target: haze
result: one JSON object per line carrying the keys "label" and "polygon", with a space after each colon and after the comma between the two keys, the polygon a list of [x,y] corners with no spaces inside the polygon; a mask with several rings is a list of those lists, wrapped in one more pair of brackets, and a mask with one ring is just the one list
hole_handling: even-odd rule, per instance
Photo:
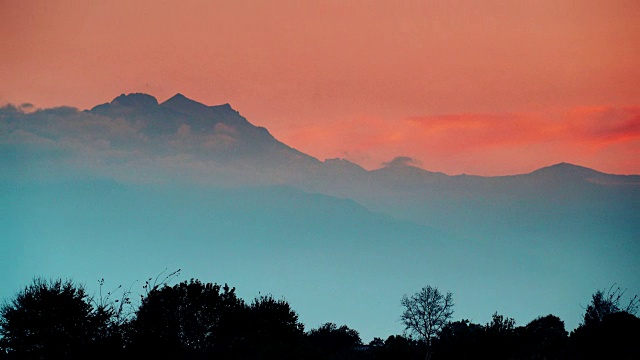
{"label": "haze", "polygon": [[632,1],[540,1],[522,2],[482,1],[372,2],[368,1],[276,2],[242,1],[112,1],[108,2],[30,1],[3,1],[0,13],[0,103],[33,103],[36,107],[73,106],[83,109],[113,98],[116,93],[149,92],[162,101],[179,92],[207,104],[231,103],[255,124],[267,127],[278,139],[317,158],[346,158],[371,170],[398,155],[413,157],[428,169],[453,174],[501,175],[527,172],[563,160],[612,173],[640,173],[640,135],[637,85],[640,81],[640,5]]}

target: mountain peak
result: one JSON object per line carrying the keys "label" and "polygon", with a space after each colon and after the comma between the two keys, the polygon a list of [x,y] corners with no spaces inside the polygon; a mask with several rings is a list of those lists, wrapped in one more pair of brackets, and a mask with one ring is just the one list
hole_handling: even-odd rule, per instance
{"label": "mountain peak", "polygon": [[543,171],[564,172],[597,172],[597,171],[589,168],[569,163],[565,162],[559,162],[561,163],[554,164],[540,169],[535,171]]}
{"label": "mountain peak", "polygon": [[110,104],[125,106],[133,107],[137,107],[154,106],[159,104],[156,98],[150,95],[142,93],[131,93],[127,95],[122,94],[114,99]]}
{"label": "mountain peak", "polygon": [[585,168],[581,166],[580,166],[565,162],[562,162],[548,166],[550,168],[562,168],[566,169],[573,168]]}
{"label": "mountain peak", "polygon": [[174,104],[191,105],[198,104],[196,105],[207,106],[203,104],[191,99],[180,93],[176,93],[176,94],[161,104],[164,105],[170,105]]}
{"label": "mountain peak", "polygon": [[191,99],[187,97],[180,93],[175,94],[175,95],[164,102],[160,105],[162,106],[185,113],[202,115],[208,113],[208,106],[204,104]]}
{"label": "mountain peak", "polygon": [[230,104],[226,103],[221,105],[208,106],[204,104],[188,98],[180,93],[178,93],[161,104],[161,106],[190,115],[209,117],[212,116],[217,117],[223,114],[234,116],[240,114],[232,108]]}
{"label": "mountain peak", "polygon": [[561,162],[553,165],[541,168],[530,173],[529,175],[533,175],[539,177],[547,179],[557,178],[558,179],[566,179],[570,178],[584,180],[603,175],[601,172],[585,167],[564,162]]}

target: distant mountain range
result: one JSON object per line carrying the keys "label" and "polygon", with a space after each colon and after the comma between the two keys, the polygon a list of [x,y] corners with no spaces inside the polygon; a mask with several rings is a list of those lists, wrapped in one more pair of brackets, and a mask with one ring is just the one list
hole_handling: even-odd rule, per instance
{"label": "distant mountain range", "polygon": [[[304,178],[304,183],[312,187],[317,179],[339,180],[342,187],[356,184],[357,188],[364,184],[376,187],[400,187],[409,190],[427,185],[432,186],[448,186],[468,188],[487,187],[492,178],[466,175],[449,176],[420,169],[402,162],[392,162],[380,169],[369,171],[344,159],[328,159],[323,162],[288,146],[274,138],[265,128],[254,126],[228,104],[213,106],[208,106],[177,94],[161,104],[148,94],[122,94],[109,103],[96,106],[87,112],[112,118],[124,118],[152,141],[162,142],[175,135],[196,134],[208,140],[197,149],[197,153],[209,159],[227,162],[239,161],[263,168],[275,167],[294,172],[298,168],[298,174],[285,173],[294,179],[288,179],[281,174],[279,178],[283,182],[297,182]],[[606,174],[590,169],[565,163],[561,163],[523,175],[496,177],[500,187],[521,182],[536,184],[543,182],[547,185],[554,181],[587,181],[604,185],[640,186],[640,175],[625,176]]]}
{"label": "distant mountain range", "polygon": [[[399,158],[372,172],[344,159],[318,160],[275,139],[265,128],[254,126],[229,105],[207,106],[178,94],[162,103],[146,93],[124,95],[85,111],[64,107],[25,113],[13,107],[0,108],[0,217],[6,240],[0,243],[0,270],[7,275],[0,290],[6,294],[36,274],[108,277],[101,270],[126,281],[134,273],[174,265],[192,270],[194,277],[210,280],[197,272],[225,277],[210,279],[285,294],[301,314],[317,312],[307,320],[344,322],[370,336],[386,336],[380,331],[396,331],[399,296],[430,283],[454,291],[460,316],[482,321],[498,310],[523,322],[551,312],[562,317],[572,329],[593,291],[617,283],[635,293],[640,291],[640,175],[612,175],[564,162],[525,174],[491,177],[446,174],[422,170]],[[356,303],[361,295],[377,300],[355,311],[334,298],[336,292]]]}

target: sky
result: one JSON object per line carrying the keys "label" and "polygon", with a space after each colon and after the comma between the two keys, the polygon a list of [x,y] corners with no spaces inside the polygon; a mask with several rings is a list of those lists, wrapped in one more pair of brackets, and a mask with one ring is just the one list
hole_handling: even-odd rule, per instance
{"label": "sky", "polygon": [[528,172],[562,160],[618,174],[640,173],[640,26],[640,6],[637,1],[274,1],[5,1],[0,1],[0,105],[29,103],[39,108],[67,105],[83,109],[109,101],[121,93],[145,92],[163,101],[178,92],[209,105],[229,103],[254,124],[267,127],[276,138],[319,159],[345,158],[372,170],[397,156],[408,156],[425,169],[453,174],[501,175]]}
{"label": "sky", "polygon": [[[178,131],[162,139],[173,152],[156,162],[140,144],[148,143],[133,121],[113,120],[64,108],[39,112],[33,110],[63,106],[88,109],[128,93],[148,93],[162,102],[179,93],[206,105],[229,104],[254,125],[266,127],[277,139],[318,159],[344,158],[369,169],[399,162],[449,174],[503,175],[525,173],[563,161],[617,174],[640,174],[640,4],[637,0],[527,1],[237,1],[28,1],[0,0],[0,145],[15,152],[0,158],[0,167],[16,170],[17,184],[29,177],[29,170],[49,178],[56,170],[71,177],[86,172],[110,173],[109,163],[131,177],[157,177],[163,171],[191,176],[184,168],[218,171],[191,161],[212,135]],[[77,189],[18,186],[2,178],[0,196],[0,228],[6,229],[8,241],[0,241],[0,274],[0,296],[12,292],[35,275],[56,276],[74,272],[87,281],[116,274],[141,278],[174,266],[185,268],[186,277],[208,274],[243,289],[246,299],[266,290],[287,297],[313,327],[324,321],[344,322],[361,331],[366,340],[403,330],[397,321],[400,296],[430,282],[459,296],[456,317],[484,323],[494,311],[518,317],[519,325],[547,312],[561,315],[569,330],[576,326],[592,292],[618,282],[637,293],[637,201],[631,196],[606,203],[620,206],[620,213],[601,210],[598,204],[585,208],[603,216],[603,233],[588,233],[593,219],[573,221],[574,209],[567,210],[567,222],[557,226],[551,209],[542,208],[538,217],[518,217],[524,247],[517,257],[505,250],[505,262],[456,246],[487,272],[465,269],[459,257],[435,256],[449,266],[436,267],[406,243],[431,236],[430,230],[409,222],[396,223],[349,201],[306,194],[258,194],[300,217],[297,223],[281,225],[290,217],[270,212],[267,200],[241,208],[230,194],[228,204],[202,190],[182,199],[182,189],[171,188],[161,195],[99,182]],[[378,248],[370,246],[343,253],[343,232],[357,239],[381,238]],[[364,307],[331,295],[326,304],[316,293],[327,289],[327,293],[348,293],[351,300],[370,296]],[[498,249],[512,238],[489,227],[485,240]],[[309,195],[311,210],[285,207]],[[394,258],[385,247],[387,239],[399,241]],[[140,256],[150,241],[164,250]],[[289,241],[270,248],[267,241],[281,239],[283,228]],[[520,274],[536,276],[539,281],[512,281]],[[225,223],[223,215],[230,209],[240,213]],[[548,279],[568,282],[571,286],[549,286]],[[43,169],[20,162],[29,156]],[[263,253],[250,242],[260,240],[267,251]],[[544,288],[548,297],[527,296]],[[594,246],[583,246],[587,235],[593,237]],[[494,279],[494,266],[507,269]],[[62,148],[80,156],[66,159]],[[543,280],[537,270],[553,271]],[[326,249],[325,239],[340,239]],[[69,173],[66,161],[79,168]],[[257,261],[238,261],[248,254]],[[174,247],[177,238],[187,244]],[[433,272],[432,267],[454,271]],[[165,202],[175,197],[174,208]],[[407,233],[398,240],[399,228]],[[72,263],[75,255],[84,262]]]}

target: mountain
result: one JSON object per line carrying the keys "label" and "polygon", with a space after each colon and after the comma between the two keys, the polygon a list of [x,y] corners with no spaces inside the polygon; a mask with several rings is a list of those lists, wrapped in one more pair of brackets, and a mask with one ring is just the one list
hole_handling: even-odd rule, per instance
{"label": "mountain", "polygon": [[604,234],[617,234],[618,239],[632,239],[639,233],[640,176],[607,174],[576,165],[560,163],[525,174],[493,177],[463,175],[451,176],[418,168],[403,158],[395,159],[379,169],[369,171],[344,159],[328,159],[322,162],[275,139],[266,129],[253,125],[228,104],[208,106],[178,94],[161,103],[148,94],[122,94],[111,101],[82,112],[68,108],[48,109],[27,114],[5,110],[11,141],[4,145],[6,159],[2,164],[4,176],[25,179],[32,174],[40,179],[112,178],[120,182],[198,184],[216,186],[288,185],[305,191],[354,200],[368,209],[426,226],[444,229],[458,237],[486,239],[497,232],[505,240],[524,234],[548,232],[558,237],[573,233],[570,238],[586,238],[596,240]]}
{"label": "mountain", "polygon": [[616,175],[608,174],[584,167],[566,163],[560,163],[548,167],[542,168],[528,174],[534,181],[547,183],[554,182],[582,182],[586,181],[603,185],[620,186],[618,185],[640,186],[640,175]]}
{"label": "mountain", "polygon": [[344,159],[318,160],[278,141],[265,129],[252,124],[229,105],[206,106],[179,94],[161,103],[148,94],[124,94],[86,111],[64,107],[24,113],[13,107],[0,108],[0,223],[4,231],[0,251],[0,292],[11,293],[37,275],[71,277],[90,282],[112,274],[125,285],[169,266],[189,270],[188,275],[207,281],[227,282],[241,288],[286,296],[311,328],[331,320],[360,330],[364,337],[385,336],[400,332],[398,303],[401,296],[428,284],[455,292],[457,317],[484,323],[495,310],[522,322],[550,313],[560,316],[570,329],[576,326],[592,292],[618,283],[634,295],[640,291],[640,176],[608,174],[564,162],[524,174],[490,177],[445,174],[422,169],[401,157],[372,172]]}
{"label": "mountain", "polygon": [[[537,170],[531,173],[511,176],[487,177],[462,175],[454,176],[431,172],[407,165],[390,166],[369,172],[354,170],[347,175],[326,175],[332,180],[319,185],[323,181],[301,185],[309,191],[321,191],[332,195],[352,198],[370,209],[429,226],[447,229],[460,237],[477,237],[482,233],[487,235],[498,232],[520,233],[524,229],[540,232],[548,230],[555,234],[574,231],[576,236],[597,237],[603,234],[617,234],[626,240],[636,239],[640,229],[640,176],[632,175],[626,176],[607,174],[583,167],[563,163]],[[635,248],[640,247],[634,240]]]}
{"label": "mountain", "polygon": [[[263,127],[254,126],[228,104],[213,106],[208,106],[187,98],[180,93],[160,104],[152,96],[144,94],[122,94],[111,102],[97,106],[88,111],[90,113],[114,119],[123,118],[130,122],[152,145],[152,152],[169,154],[183,152],[187,152],[189,156],[206,163],[204,166],[221,168],[225,172],[243,172],[243,168],[249,168],[251,172],[260,171],[267,182],[278,182],[274,180],[283,176],[295,178],[300,172],[294,169],[305,169],[320,165],[318,160],[294,149],[277,140]],[[222,181],[232,184],[236,181],[223,176]],[[257,183],[265,183],[257,179]]]}

